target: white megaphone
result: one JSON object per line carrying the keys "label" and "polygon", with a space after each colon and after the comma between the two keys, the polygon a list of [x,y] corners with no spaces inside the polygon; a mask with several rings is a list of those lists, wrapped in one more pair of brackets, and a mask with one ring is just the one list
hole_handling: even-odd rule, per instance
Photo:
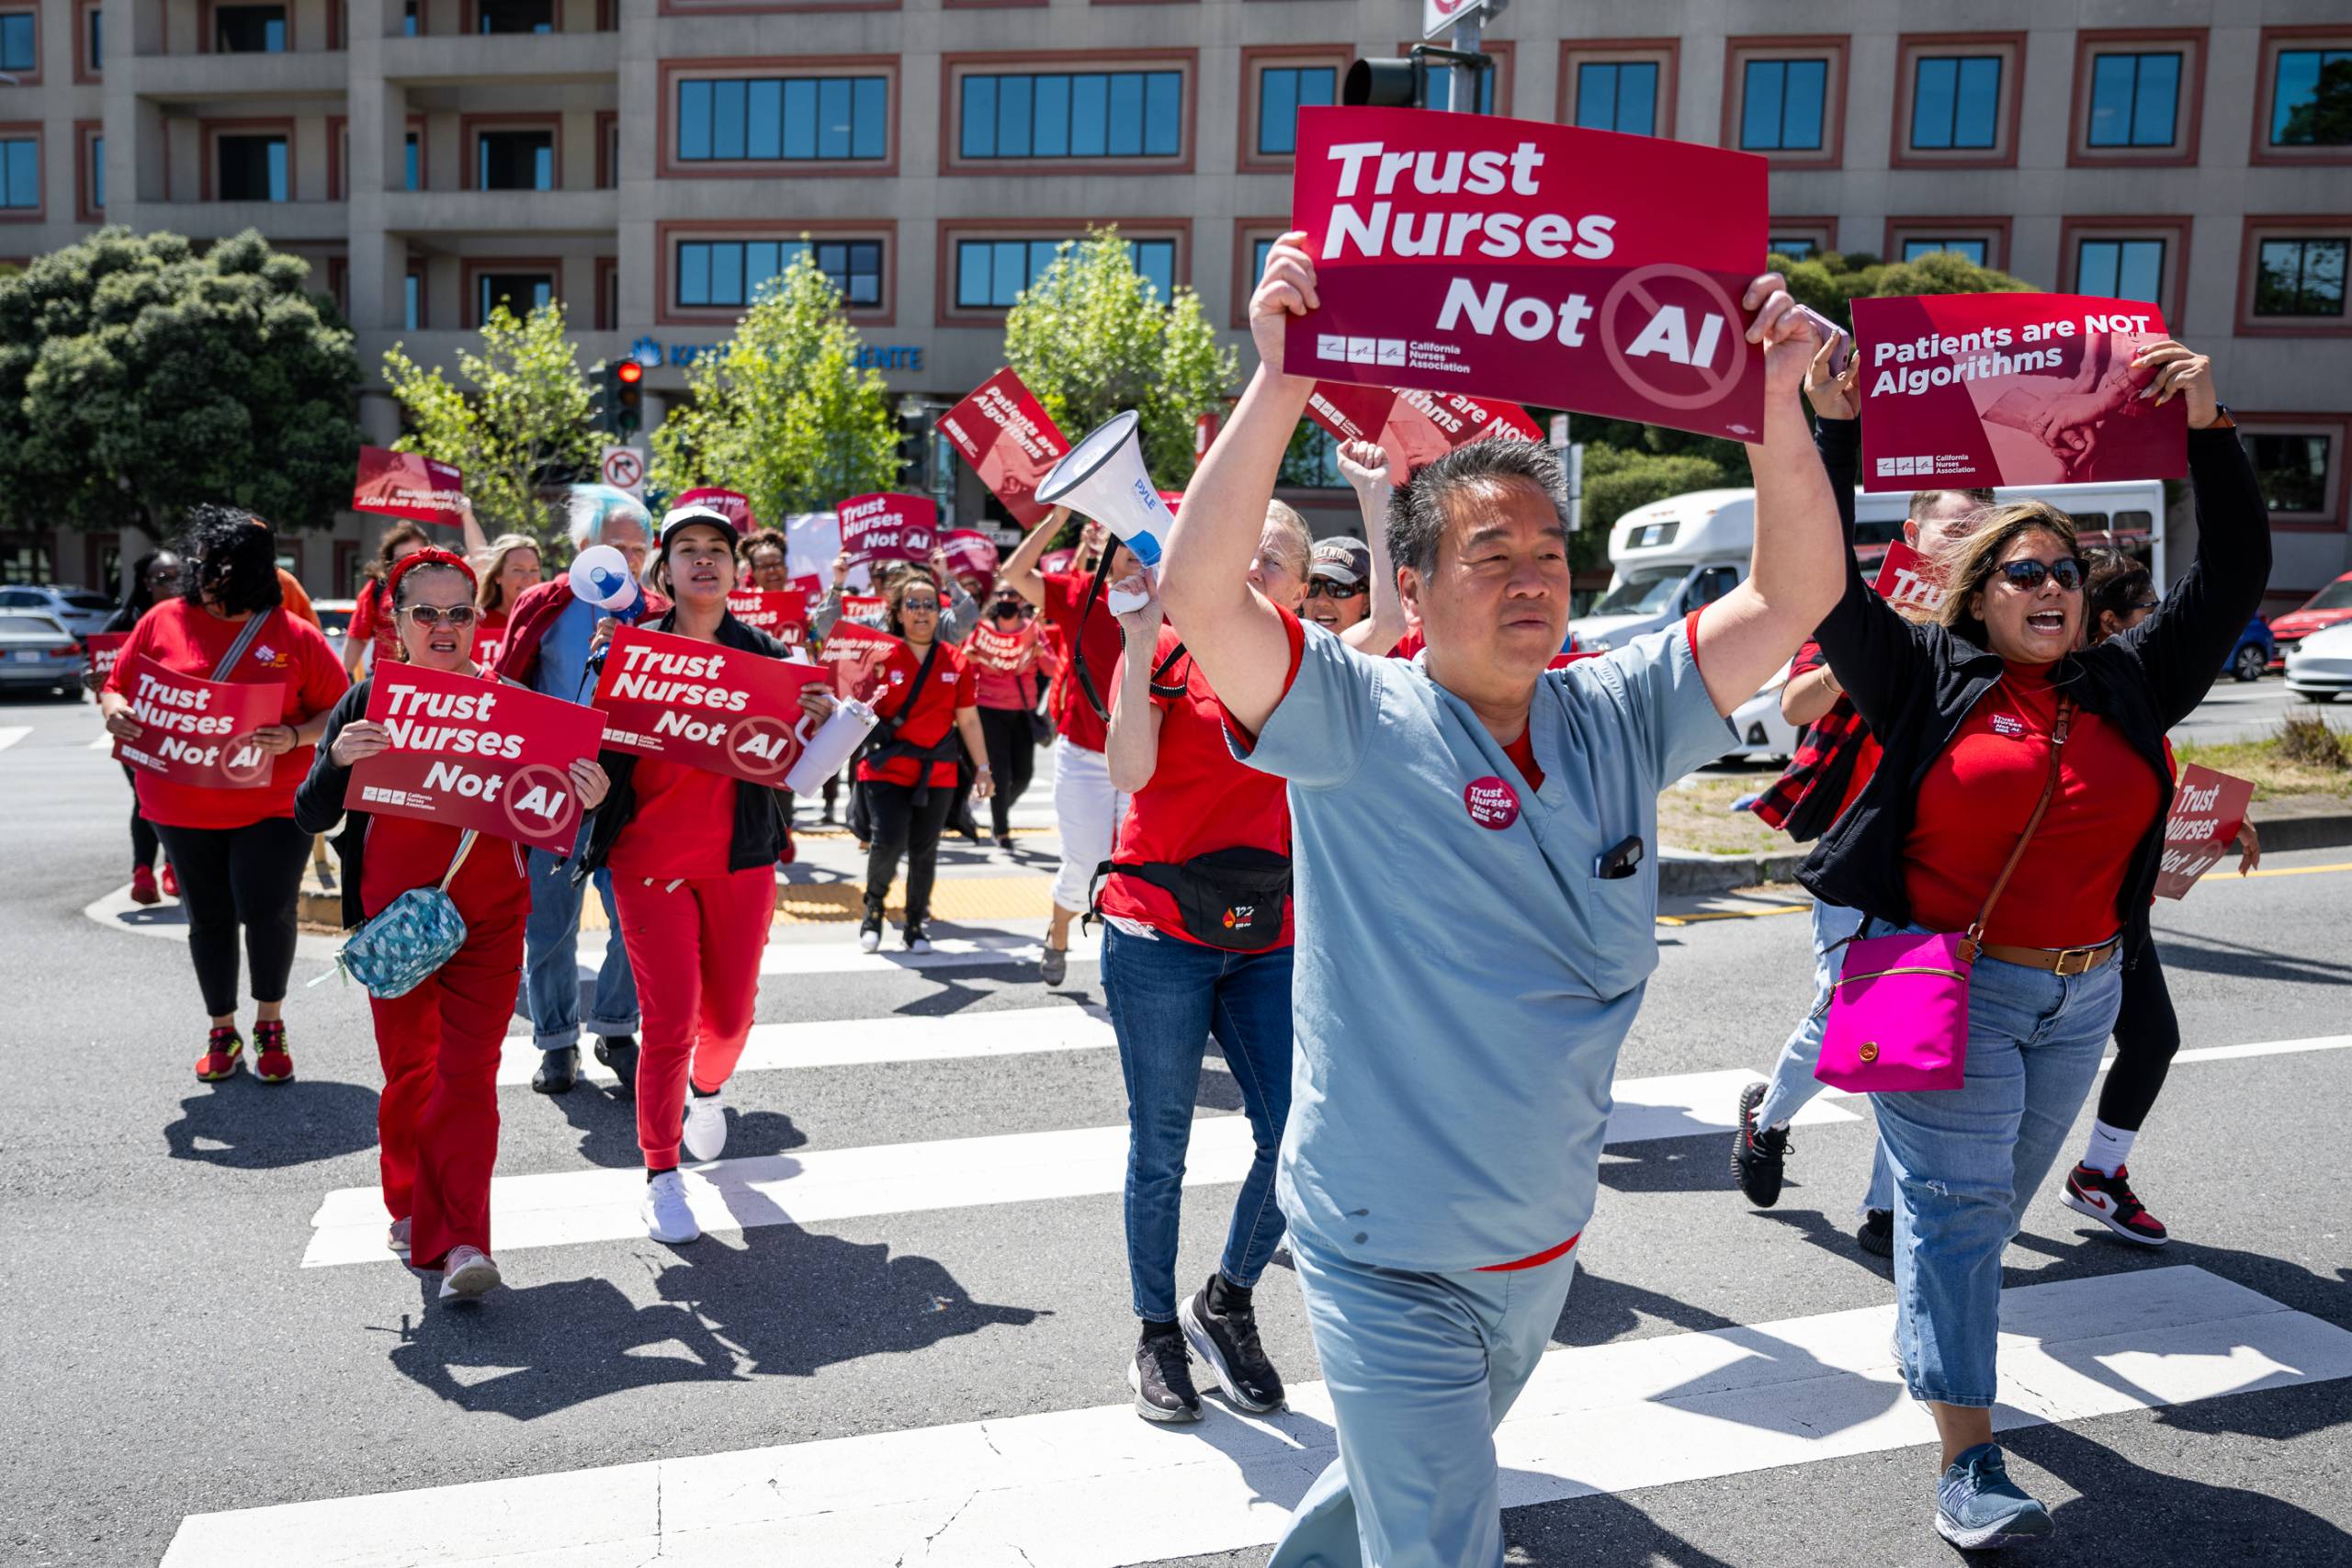
{"label": "white megaphone", "polygon": [[834,777],[878,723],[878,716],[870,705],[854,698],[838,698],[832,712],[812,734],[804,733],[814,717],[805,715],[793,732],[804,742],[802,752],[786,776],[786,786],[797,795],[810,795],[820,793],[827,781]]}
{"label": "white megaphone", "polygon": [[588,547],[580,552],[569,568],[569,583],[575,596],[619,618],[631,619],[628,612],[641,601],[639,588],[628,568],[627,558],[615,547],[601,544]]}
{"label": "white megaphone", "polygon": [[[1139,414],[1134,410],[1122,412],[1090,432],[1058,462],[1035,489],[1035,500],[1047,506],[1063,505],[1108,525],[1147,568],[1159,567],[1162,542],[1174,519],[1145,468],[1137,432]],[[1142,598],[1113,590],[1108,596],[1113,614],[1126,614],[1142,606]]]}

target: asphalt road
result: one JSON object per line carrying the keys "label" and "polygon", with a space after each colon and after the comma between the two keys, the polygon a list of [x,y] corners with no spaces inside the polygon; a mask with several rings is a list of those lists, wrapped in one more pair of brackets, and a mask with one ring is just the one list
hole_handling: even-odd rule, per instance
{"label": "asphalt road", "polygon": [[[638,1236],[499,1247],[509,1288],[455,1312],[390,1259],[307,1267],[331,1193],[371,1187],[377,1068],[363,994],[330,981],[288,1003],[300,1078],[283,1089],[192,1080],[204,1022],[171,914],[124,918],[126,789],[85,705],[3,705],[0,775],[12,846],[0,962],[19,990],[4,1038],[14,1078],[0,1108],[0,1395],[15,1441],[0,1479],[0,1560],[13,1565],[194,1563],[208,1542],[247,1540],[236,1561],[450,1562],[532,1549],[542,1564],[639,1563],[655,1552],[587,1542],[631,1472],[597,1469],[847,1438],[868,1447],[792,1450],[778,1469],[815,1489],[923,1485],[892,1435],[968,1423],[1033,1435],[1048,1415],[1121,1407],[1133,1336],[1115,1183],[1087,1190],[1072,1160],[1039,1159],[1034,1179],[1065,1195],[984,1201],[1014,1145],[958,1145],[1120,1127],[1125,1098],[1108,1049],[859,1053],[892,1020],[942,1043],[979,1039],[995,1013],[1100,1002],[1091,960],[1050,997],[1018,957],[916,967],[846,958],[848,925],[778,926],[757,1012],[822,1062],[738,1073],[727,1156],[817,1178],[836,1151],[880,1150],[910,1197],[855,1190],[829,1219],[739,1204],[740,1225],[675,1251]],[[2352,1234],[2339,1193],[2352,1049],[2182,1061],[2132,1163],[2137,1188],[2177,1238],[2161,1254],[2127,1249],[2042,1196],[2008,1258],[2007,1289],[2070,1286],[2120,1314],[2185,1269],[2260,1295],[2331,1348],[2305,1359],[2226,1343],[2215,1354],[2109,1358],[2122,1391],[2089,1413],[2007,1438],[2019,1478],[2056,1507],[2062,1533],[2041,1563],[2352,1562],[2352,1382],[2329,1357],[2352,1324]],[[1729,1189],[1724,1133],[1651,1121],[1653,1134],[1613,1144],[1555,1345],[1563,1355],[1779,1344],[1790,1323],[1886,1305],[1888,1275],[1849,1240],[1871,1136],[1866,1114],[1799,1128],[1788,1195],[1759,1215]],[[1823,1423],[1803,1390],[1623,1438],[1627,1481],[1508,1511],[1514,1562],[1906,1565],[1950,1560],[1929,1529],[1933,1453],[1855,1417]],[[2189,1049],[2341,1036],[2352,1028],[2352,850],[2276,857],[2259,880],[2217,879],[2156,916]],[[1619,1066],[1620,1101],[1688,1075],[1763,1069],[1807,998],[1806,919],[1770,895],[1681,910],[1729,917],[1660,927],[1661,965]],[[636,1166],[632,1107],[593,1085],[554,1100],[503,1087],[500,1179],[626,1173]],[[1111,1560],[1261,1563],[1262,1545],[1198,1555],[1175,1500],[1198,1470],[1169,1472],[1164,1498],[1101,1520],[1107,1458],[1023,1522],[1038,1561],[1078,1561],[1111,1532],[1151,1545]],[[250,1516],[242,1511],[475,1483],[563,1482],[596,1468],[548,1538],[426,1540],[441,1502]],[[829,1514],[797,1527],[663,1541],[663,1562],[850,1562]],[[1295,1388],[1320,1377],[1295,1290],[1278,1266],[1259,1295],[1267,1348]],[[1002,890],[1050,870],[1051,839],[1028,836],[1020,859],[955,851],[946,875]],[[1181,1279],[1212,1268],[1232,1186],[1190,1188]],[[1147,1432],[1119,1411],[1106,1440],[1170,1465],[1227,1432]],[[1009,1549],[949,1533],[946,1517],[916,1533],[909,1562],[1015,1562]],[[831,880],[850,864],[841,840],[809,840],[804,880]],[[1230,1116],[1239,1097],[1215,1060],[1202,1076],[1203,1115]],[[941,933],[1017,943],[1035,921],[974,919]],[[2129,1392],[2183,1376],[2207,1393],[2155,1407]],[[526,1520],[537,1492],[492,1487],[485,1495]],[[838,1455],[902,1455],[844,1481]],[[307,940],[295,984],[322,972],[325,942]],[[1871,1419],[1894,1420],[1900,1393],[1879,1382]],[[1728,1121],[1733,1086],[1694,1113]],[[1796,1445],[1792,1457],[1738,1457],[1765,1442]]]}

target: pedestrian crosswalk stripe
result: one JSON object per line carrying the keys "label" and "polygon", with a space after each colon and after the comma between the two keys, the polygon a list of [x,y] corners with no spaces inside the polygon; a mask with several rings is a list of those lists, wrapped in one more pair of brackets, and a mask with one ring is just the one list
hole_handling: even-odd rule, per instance
{"label": "pedestrian crosswalk stripe", "polygon": [[[986,930],[973,936],[932,935],[933,952],[922,955],[900,950],[897,931],[888,932],[882,951],[870,954],[860,952],[849,930],[843,927],[836,936],[820,940],[771,941],[763,952],[761,967],[762,975],[874,974],[1000,964],[1036,964],[1042,956],[1045,920],[1024,921],[1033,931]],[[1069,956],[1071,964],[1097,962],[1101,937],[1072,931]]]}
{"label": "pedestrian crosswalk stripe", "polygon": [[[687,1169],[686,1185],[697,1221],[708,1232],[1118,1193],[1124,1183],[1129,1130],[1123,1125],[993,1135],[726,1159]],[[556,1246],[642,1237],[643,1172],[628,1167],[496,1178],[491,1186],[492,1230],[496,1256]],[[1758,1075],[1733,1070],[1619,1081],[1607,1137],[1612,1145],[1727,1132],[1739,1090]],[[388,1219],[377,1186],[332,1190],[314,1215],[304,1268],[393,1261],[383,1242]],[[1239,1182],[1255,1156],[1250,1123],[1239,1115],[1211,1115],[1194,1121],[1183,1180],[1187,1187]],[[1816,1100],[1794,1118],[1799,1124],[1855,1121],[1854,1113]]]}
{"label": "pedestrian crosswalk stripe", "polygon": [[[896,1014],[883,1018],[753,1025],[736,1072],[952,1059],[1113,1047],[1116,1038],[1102,1010],[1059,1004],[1043,1007],[934,1015]],[[509,1037],[504,1043],[497,1081],[503,1086],[528,1082],[543,1056],[527,1035]],[[610,1083],[615,1075],[585,1050],[579,1062],[582,1077]]]}
{"label": "pedestrian crosswalk stripe", "polygon": [[[240,1568],[265,1560],[356,1568],[461,1562],[474,1568],[596,1568],[653,1561],[673,1568],[783,1562],[845,1568],[899,1563],[1091,1568],[1259,1547],[1277,1539],[1290,1507],[1337,1450],[1327,1388],[1306,1382],[1291,1388],[1288,1411],[1248,1418],[1210,1398],[1203,1424],[1180,1432],[1148,1426],[1125,1404],[689,1457],[194,1516],[181,1521],[162,1568]],[[1933,1425],[1890,1364],[1891,1304],[1786,1320],[1550,1350],[1496,1436],[1506,1506],[1612,1494],[1932,1444]],[[2172,1267],[2014,1288],[2001,1293],[2001,1398],[1993,1421],[2003,1431],[2352,1377],[2352,1333],[2196,1267]],[[1931,1461],[1925,1456],[1846,1505],[1925,1526]]]}
{"label": "pedestrian crosswalk stripe", "polygon": [[0,728],[0,750],[6,750],[31,733],[31,727],[9,726]]}
{"label": "pedestrian crosswalk stripe", "polygon": [[2352,1048],[2352,1034],[2348,1034],[2185,1049],[2177,1052],[2173,1059],[2177,1064]]}

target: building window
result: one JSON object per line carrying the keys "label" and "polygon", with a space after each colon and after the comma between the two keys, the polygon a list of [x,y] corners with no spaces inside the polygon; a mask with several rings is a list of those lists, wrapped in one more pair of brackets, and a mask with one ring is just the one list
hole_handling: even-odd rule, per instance
{"label": "building window", "polygon": [[28,11],[0,14],[0,69],[17,74],[36,74],[39,68],[36,13]]}
{"label": "building window", "polygon": [[555,132],[549,130],[481,130],[477,136],[477,188],[482,190],[514,190],[545,191],[554,189],[554,156]]}
{"label": "building window", "polygon": [[30,138],[0,138],[0,209],[38,210],[41,206],[40,176],[39,140]]}
{"label": "building window", "polygon": [[1176,70],[1026,74],[967,74],[960,78],[959,156],[967,160],[1095,159],[1124,157],[1176,157],[1182,152],[1184,75]]}
{"label": "building window", "polygon": [[2345,312],[2347,252],[2352,252],[2352,241],[2343,237],[2317,238],[2263,238],[2259,244],[2253,311],[2256,316],[2340,318]]}
{"label": "building window", "polygon": [[402,36],[414,38],[419,32],[419,0],[403,0],[402,27]]}
{"label": "building window", "polygon": [[2329,475],[2334,441],[2328,434],[2304,433],[2277,434],[2263,432],[2241,432],[2241,439],[2256,471],[2266,506],[2273,513],[2325,515],[2330,512]]}
{"label": "building window", "polygon": [[678,158],[682,161],[807,161],[885,160],[888,152],[888,96],[887,77],[746,78],[681,81],[677,99]]}
{"label": "building window", "polygon": [[1751,151],[1815,151],[1822,148],[1828,62],[1821,60],[1752,60],[1745,62],[1740,148]]}
{"label": "building window", "polygon": [[495,307],[503,303],[519,317],[549,303],[554,294],[553,276],[544,272],[483,272],[476,276],[476,322],[487,321]]}
{"label": "building window", "polygon": [[102,7],[92,6],[88,13],[85,41],[86,59],[85,69],[90,74],[96,74],[103,70],[103,45]]}
{"label": "building window", "polygon": [[1657,105],[1660,67],[1656,62],[1588,62],[1579,63],[1577,72],[1575,122],[1579,127],[1642,135],[1657,135]]}
{"label": "building window", "polygon": [[555,22],[554,0],[476,0],[476,31],[481,34],[552,33]]}
{"label": "building window", "polygon": [[403,330],[413,332],[422,330],[424,318],[423,308],[423,278],[417,272],[410,271],[403,277]]}
{"label": "building window", "polygon": [[[105,164],[105,137],[96,133],[88,140],[88,164],[87,198],[90,210],[102,213],[106,205]],[[2341,274],[2341,260],[2339,254],[2338,270],[2339,281]]]}
{"label": "building window", "polygon": [[1276,237],[1260,237],[1253,241],[1251,248],[1251,261],[1249,281],[1250,291],[1254,293],[1257,281],[1262,278],[1271,252],[1277,241]]}
{"label": "building window", "polygon": [[[1434,110],[1451,109],[1451,97],[1456,74],[1455,70],[1432,67],[1427,76],[1426,107]],[[1501,59],[1498,58],[1496,67],[1480,74],[1476,113],[1488,115],[1495,113],[1497,81],[1502,68]]]}
{"label": "building window", "polygon": [[[963,310],[995,310],[1010,308],[1023,292],[1046,273],[1067,241],[1049,239],[966,239],[957,241],[956,265],[956,306]],[[1176,242],[1163,239],[1128,241],[1130,258],[1148,287],[1162,303],[1173,298]]]}
{"label": "building window", "polygon": [[2352,146],[2352,48],[2279,49],[2275,55],[2272,73],[2269,143],[2278,147]]}
{"label": "building window", "polygon": [[1768,252],[1786,256],[1792,260],[1809,259],[1817,254],[1821,248],[1813,235],[1782,235],[1768,238]]}
{"label": "building window", "polygon": [[422,190],[422,141],[421,133],[412,130],[404,134],[404,189],[413,192]]}
{"label": "building window", "polygon": [[218,171],[218,199],[228,201],[255,201],[284,202],[288,200],[288,139],[283,134],[221,134],[215,139]]}
{"label": "building window", "polygon": [[214,9],[214,48],[217,52],[283,52],[287,47],[287,6],[280,5],[243,5],[219,6]]}
{"label": "building window", "polygon": [[1993,150],[1997,145],[2002,57],[1924,55],[1915,59],[1911,112],[1911,145],[1917,150]]}
{"label": "building window", "polygon": [[2165,242],[2159,238],[2084,238],[2077,240],[2075,293],[2157,303],[2161,301],[2165,273]]}
{"label": "building window", "polygon": [[1925,255],[1939,252],[1947,252],[1960,255],[1980,266],[1988,265],[1988,243],[1981,238],[1944,237],[1906,237],[1901,241],[1900,260],[1911,263]]}
{"label": "building window", "polygon": [[817,265],[834,282],[850,310],[878,310],[883,299],[883,246],[879,241],[683,241],[677,246],[675,305],[682,309],[741,307],[755,303],[763,286],[782,276],[800,255],[813,251]]}
{"label": "building window", "polygon": [[1333,66],[1268,66],[1259,72],[1256,152],[1264,156],[1288,156],[1295,152],[1297,111],[1306,107],[1326,107],[1335,104],[1339,71]]}
{"label": "building window", "polygon": [[2177,117],[2183,58],[2178,51],[2142,53],[2102,53],[2095,56],[2092,68],[2091,103],[2086,141],[2091,148],[2171,147],[2177,141]]}

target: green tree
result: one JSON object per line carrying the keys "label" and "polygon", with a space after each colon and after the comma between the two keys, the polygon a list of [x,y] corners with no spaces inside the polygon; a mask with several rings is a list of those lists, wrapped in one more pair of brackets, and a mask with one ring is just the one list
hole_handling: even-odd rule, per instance
{"label": "green tree", "polygon": [[287,528],[329,525],[350,495],[360,434],[353,414],[358,376],[349,329],[305,288],[310,264],[273,249],[252,230],[215,244],[199,256],[186,237],[109,227],[0,278],[0,512],[20,525],[138,528],[155,539],[173,532],[185,507],[200,501],[232,502]]}
{"label": "green tree", "polygon": [[2031,291],[2032,286],[2007,274],[1975,264],[1958,253],[1939,250],[1907,262],[1888,262],[1867,253],[1822,253],[1798,261],[1777,254],[1770,259],[1786,276],[1792,296],[1851,330],[1850,303],[1853,299],[1922,295]]}
{"label": "green tree", "polygon": [[512,531],[543,538],[551,536],[550,511],[541,499],[545,490],[594,477],[601,440],[591,424],[593,389],[565,328],[562,304],[553,300],[518,319],[502,299],[481,330],[480,351],[461,350],[457,356],[458,376],[474,389],[465,391],[438,367],[419,367],[397,344],[384,355],[384,376],[406,412],[410,428],[394,449],[422,454],[460,468],[476,515],[491,536]]}
{"label": "green tree", "polygon": [[1084,242],[1065,242],[1044,275],[1022,293],[1006,316],[1006,360],[1072,441],[1124,409],[1138,410],[1146,466],[1163,487],[1180,487],[1193,468],[1195,422],[1202,413],[1221,411],[1238,374],[1238,356],[1219,344],[1193,291],[1182,287],[1167,301],[1135,268],[1128,245],[1114,227],[1091,231]]}
{"label": "green tree", "polygon": [[885,378],[873,367],[859,368],[862,336],[843,313],[842,291],[805,248],[781,276],[765,285],[728,343],[691,362],[685,370],[693,403],[670,412],[652,438],[651,481],[670,494],[702,485],[722,486],[746,494],[757,519],[779,524],[787,513],[829,509],[844,498],[891,489],[900,480],[899,432]]}

